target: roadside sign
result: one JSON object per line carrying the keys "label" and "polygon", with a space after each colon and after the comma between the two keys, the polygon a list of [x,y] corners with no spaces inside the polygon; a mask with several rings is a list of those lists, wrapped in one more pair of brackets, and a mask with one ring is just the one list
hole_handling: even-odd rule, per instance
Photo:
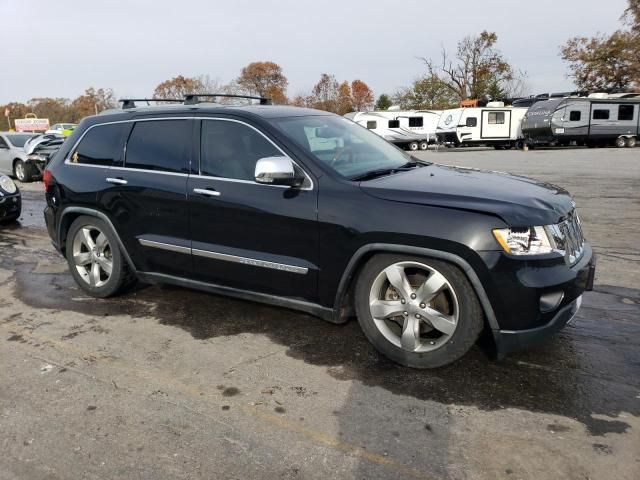
{"label": "roadside sign", "polygon": [[49,129],[49,119],[35,118],[27,118],[23,119],[15,119],[14,122],[16,131],[21,132],[26,132],[45,131]]}

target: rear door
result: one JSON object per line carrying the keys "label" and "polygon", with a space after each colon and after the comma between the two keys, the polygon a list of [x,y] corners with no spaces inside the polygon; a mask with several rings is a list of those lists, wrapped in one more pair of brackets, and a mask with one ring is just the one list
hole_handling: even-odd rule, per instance
{"label": "rear door", "polygon": [[206,282],[279,296],[310,299],[317,295],[318,258],[317,191],[308,175],[304,187],[296,189],[278,186],[259,184],[254,181],[255,165],[259,158],[285,155],[282,150],[257,128],[242,122],[229,119],[202,119],[200,127],[201,146],[199,168],[195,168],[188,182],[188,193],[195,277]]}
{"label": "rear door", "polygon": [[98,201],[109,214],[138,270],[177,276],[185,276],[191,273],[190,245],[186,188],[191,159],[193,119],[141,119],[131,123],[128,133],[123,162],[105,171],[105,189],[99,195]]}

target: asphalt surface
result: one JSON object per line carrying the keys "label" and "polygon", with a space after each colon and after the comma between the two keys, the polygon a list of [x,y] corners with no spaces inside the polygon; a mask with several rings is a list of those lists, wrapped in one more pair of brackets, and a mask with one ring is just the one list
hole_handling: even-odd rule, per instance
{"label": "asphalt surface", "polygon": [[299,313],[166,286],[139,287],[128,295],[108,300],[92,300],[75,286],[63,259],[54,252],[42,224],[42,184],[23,185],[24,212],[19,224],[0,228],[0,479],[149,478],[270,478],[583,479],[640,479],[640,207],[640,149],[555,150],[522,152],[459,149],[417,154],[430,161],[521,173],[565,186],[574,194],[587,235],[599,256],[595,292],[587,293],[575,322],[543,345],[494,362],[477,347],[455,365],[431,371],[410,370],[391,363],[372,349],[354,322],[339,327]]}

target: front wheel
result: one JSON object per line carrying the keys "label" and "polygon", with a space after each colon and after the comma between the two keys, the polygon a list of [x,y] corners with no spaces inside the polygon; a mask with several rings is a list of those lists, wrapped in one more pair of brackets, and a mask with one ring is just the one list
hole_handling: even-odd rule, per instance
{"label": "front wheel", "polygon": [[417,151],[419,148],[419,144],[416,142],[413,142],[409,143],[408,147],[410,151]]}
{"label": "front wheel", "polygon": [[428,142],[424,141],[420,143],[420,150],[422,150],[424,151],[428,149]]}
{"label": "front wheel", "polygon": [[100,298],[104,298],[114,295],[133,283],[135,278],[121,251],[115,236],[105,222],[97,218],[88,216],[81,216],[74,221],[69,229],[66,244],[66,258],[75,281],[89,295]]}
{"label": "front wheel", "polygon": [[364,266],[356,285],[356,309],[358,320],[365,334],[377,350],[399,364],[417,368],[434,368],[449,364],[461,358],[476,342],[483,328],[483,313],[475,293],[465,275],[456,266],[438,260],[402,255],[382,254],[374,257]]}
{"label": "front wheel", "polygon": [[20,182],[24,183],[31,182],[33,178],[33,175],[31,166],[22,160],[18,159],[14,165],[14,175]]}
{"label": "front wheel", "polygon": [[623,148],[623,147],[627,146],[627,142],[625,137],[617,137],[615,141],[615,146],[619,148]]}

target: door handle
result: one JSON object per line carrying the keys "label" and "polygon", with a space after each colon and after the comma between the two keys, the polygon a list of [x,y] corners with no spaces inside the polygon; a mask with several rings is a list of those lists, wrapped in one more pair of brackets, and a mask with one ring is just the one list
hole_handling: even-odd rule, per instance
{"label": "door handle", "polygon": [[108,183],[120,185],[125,185],[129,182],[127,180],[120,178],[107,177],[106,180]]}
{"label": "door handle", "polygon": [[221,194],[220,192],[212,189],[206,189],[196,188],[192,191],[195,193],[207,196],[220,196]]}

